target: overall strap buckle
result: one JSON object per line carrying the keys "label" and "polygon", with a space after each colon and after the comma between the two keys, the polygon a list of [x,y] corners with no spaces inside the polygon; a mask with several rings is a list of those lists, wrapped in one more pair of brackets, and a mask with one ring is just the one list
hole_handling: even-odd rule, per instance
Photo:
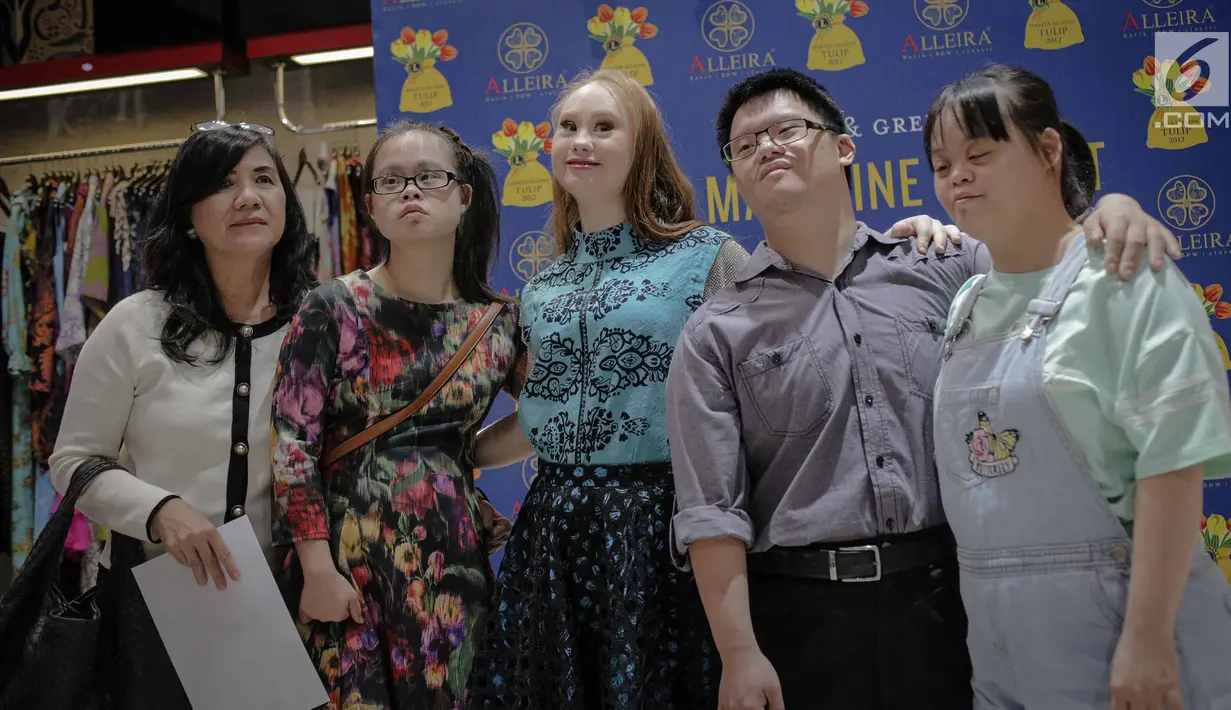
{"label": "overall strap buckle", "polygon": [[1030,319],[1021,332],[1021,340],[1026,343],[1032,338],[1036,331],[1046,324],[1059,310],[1061,303],[1055,300],[1040,298],[1034,298],[1029,303],[1027,309]]}

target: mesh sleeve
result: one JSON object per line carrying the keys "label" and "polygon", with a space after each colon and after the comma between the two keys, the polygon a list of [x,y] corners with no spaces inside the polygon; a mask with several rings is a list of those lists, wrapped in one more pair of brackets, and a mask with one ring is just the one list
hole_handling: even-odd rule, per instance
{"label": "mesh sleeve", "polygon": [[726,239],[721,245],[707,278],[702,297],[707,300],[718,290],[733,281],[742,272],[750,258],[750,254],[734,239]]}

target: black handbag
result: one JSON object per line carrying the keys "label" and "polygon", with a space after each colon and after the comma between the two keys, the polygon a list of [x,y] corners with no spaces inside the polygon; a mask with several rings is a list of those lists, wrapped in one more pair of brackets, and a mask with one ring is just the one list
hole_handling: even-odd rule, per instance
{"label": "black handbag", "polygon": [[0,601],[0,710],[54,709],[75,710],[186,710],[192,709],[130,570],[145,560],[141,542],[111,530],[110,537],[111,569],[100,571],[98,585],[71,600],[59,586],[59,568],[78,496],[103,472],[120,466],[114,460],[95,456],[78,467],[57,510],[39,536],[27,560]]}

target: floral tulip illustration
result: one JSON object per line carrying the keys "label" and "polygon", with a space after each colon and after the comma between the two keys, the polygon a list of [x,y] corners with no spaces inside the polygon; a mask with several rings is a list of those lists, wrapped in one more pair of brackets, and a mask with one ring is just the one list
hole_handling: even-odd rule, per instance
{"label": "floral tulip illustration", "polygon": [[869,9],[867,4],[859,0],[795,0],[798,15],[809,20],[815,32],[809,46],[807,68],[814,70],[837,71],[864,64],[865,59],[859,37],[844,23],[848,16],[857,18],[866,15]]}
{"label": "floral tulip illustration", "polygon": [[549,154],[551,149],[550,124],[544,121],[536,125],[528,121],[516,122],[507,117],[502,123],[501,130],[492,135],[492,144],[498,153],[505,157],[511,170],[504,183],[502,204],[510,206],[530,207],[544,204],[551,199],[551,175],[538,160],[539,151]]}
{"label": "floral tulip illustration", "polygon": [[1144,60],[1142,68],[1135,71],[1132,76],[1135,91],[1149,97],[1155,108],[1147,129],[1147,147],[1172,150],[1183,149],[1206,143],[1208,139],[1202,115],[1185,102],[1190,92],[1195,94],[1205,90],[1209,81],[1201,76],[1201,66],[1193,60],[1182,65],[1171,59],[1159,60],[1151,55]]}
{"label": "floral tulip illustration", "polygon": [[396,40],[391,43],[390,48],[394,60],[404,65],[407,76],[403,86],[399,108],[402,112],[427,113],[445,108],[452,105],[451,91],[447,81],[436,67],[437,62],[452,61],[457,55],[457,49],[447,44],[448,32],[443,29],[434,32],[424,29],[415,30],[404,26]]}
{"label": "floral tulip illustration", "polygon": [[625,7],[613,8],[607,4],[599,5],[597,13],[586,24],[591,37],[602,44],[605,55],[600,67],[623,71],[643,86],[653,85],[652,72],[648,61],[643,53],[632,45],[638,40],[648,40],[658,35],[658,29],[654,24],[647,22],[648,10],[642,6],[631,10]]}
{"label": "floral tulip illustration", "polygon": [[1084,42],[1084,37],[1080,23],[1075,13],[1061,0],[1028,0],[1032,10],[1026,25],[1024,46],[1029,49],[1056,50],[1062,49]]}
{"label": "floral tulip illustration", "polygon": [[[1191,284],[1201,302],[1207,314],[1213,319],[1231,319],[1231,303],[1222,301],[1223,287],[1219,284],[1214,284],[1203,287],[1197,284]],[[1225,369],[1231,371],[1231,354],[1221,336],[1215,331],[1214,337],[1221,354]]]}

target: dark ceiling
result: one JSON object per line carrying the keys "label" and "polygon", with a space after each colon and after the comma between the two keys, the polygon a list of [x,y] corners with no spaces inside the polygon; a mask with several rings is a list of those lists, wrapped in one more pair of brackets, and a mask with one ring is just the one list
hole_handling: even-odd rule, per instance
{"label": "dark ceiling", "polygon": [[364,0],[94,0],[96,53],[103,54],[226,39],[237,41],[251,37],[370,22],[370,3]]}

